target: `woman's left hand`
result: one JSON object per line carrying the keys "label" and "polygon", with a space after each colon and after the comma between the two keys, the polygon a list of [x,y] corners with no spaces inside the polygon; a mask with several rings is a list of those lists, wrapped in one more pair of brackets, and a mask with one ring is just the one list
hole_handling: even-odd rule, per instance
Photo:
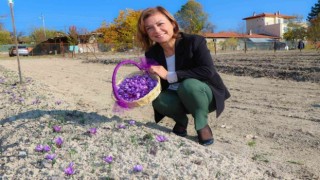
{"label": "woman's left hand", "polygon": [[157,74],[161,78],[165,80],[167,79],[167,76],[168,72],[163,66],[157,65],[153,65],[149,68],[149,72]]}

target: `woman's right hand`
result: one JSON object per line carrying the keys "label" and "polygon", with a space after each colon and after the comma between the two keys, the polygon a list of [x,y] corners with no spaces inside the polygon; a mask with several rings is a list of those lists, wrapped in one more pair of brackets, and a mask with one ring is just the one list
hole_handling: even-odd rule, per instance
{"label": "woman's right hand", "polygon": [[168,72],[163,66],[159,65],[152,65],[151,67],[150,65],[149,72],[152,73],[157,74],[159,77],[165,80],[167,80],[167,76]]}

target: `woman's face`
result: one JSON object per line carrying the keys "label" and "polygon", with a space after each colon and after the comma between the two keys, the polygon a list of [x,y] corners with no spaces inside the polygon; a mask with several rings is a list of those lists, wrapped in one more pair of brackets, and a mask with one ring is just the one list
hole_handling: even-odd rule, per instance
{"label": "woman's face", "polygon": [[174,24],[170,22],[166,16],[161,13],[155,13],[144,20],[145,28],[148,35],[150,39],[160,44],[167,43],[171,40],[174,34],[173,28],[174,30]]}

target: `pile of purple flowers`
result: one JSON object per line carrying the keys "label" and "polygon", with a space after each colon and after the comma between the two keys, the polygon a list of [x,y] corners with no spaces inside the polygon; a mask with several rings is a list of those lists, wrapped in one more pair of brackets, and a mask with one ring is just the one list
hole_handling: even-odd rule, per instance
{"label": "pile of purple flowers", "polygon": [[157,80],[156,80],[152,78],[147,74],[144,74],[140,75],[134,75],[130,77],[125,78],[120,84],[118,88],[118,93],[121,99],[122,99],[129,102],[137,100],[143,97],[149,93],[157,84]]}

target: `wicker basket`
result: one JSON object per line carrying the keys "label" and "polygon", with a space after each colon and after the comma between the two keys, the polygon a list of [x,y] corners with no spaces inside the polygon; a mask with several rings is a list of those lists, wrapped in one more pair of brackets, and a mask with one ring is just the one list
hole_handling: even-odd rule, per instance
{"label": "wicker basket", "polygon": [[119,63],[118,63],[114,70],[112,78],[113,94],[113,99],[118,102],[119,105],[123,107],[130,108],[138,107],[146,105],[150,103],[160,94],[161,90],[160,77],[156,75],[152,74],[149,74],[151,78],[157,80],[157,85],[147,94],[143,97],[139,99],[132,101],[127,101],[119,97],[117,89],[119,84],[121,83],[123,79],[118,82],[116,81],[116,77],[118,70],[121,66],[126,64],[130,64],[134,65],[139,68],[140,71],[133,72],[126,76],[126,78],[131,77],[135,75],[143,74],[146,73],[142,71],[138,63],[134,61],[130,60],[125,60]]}

